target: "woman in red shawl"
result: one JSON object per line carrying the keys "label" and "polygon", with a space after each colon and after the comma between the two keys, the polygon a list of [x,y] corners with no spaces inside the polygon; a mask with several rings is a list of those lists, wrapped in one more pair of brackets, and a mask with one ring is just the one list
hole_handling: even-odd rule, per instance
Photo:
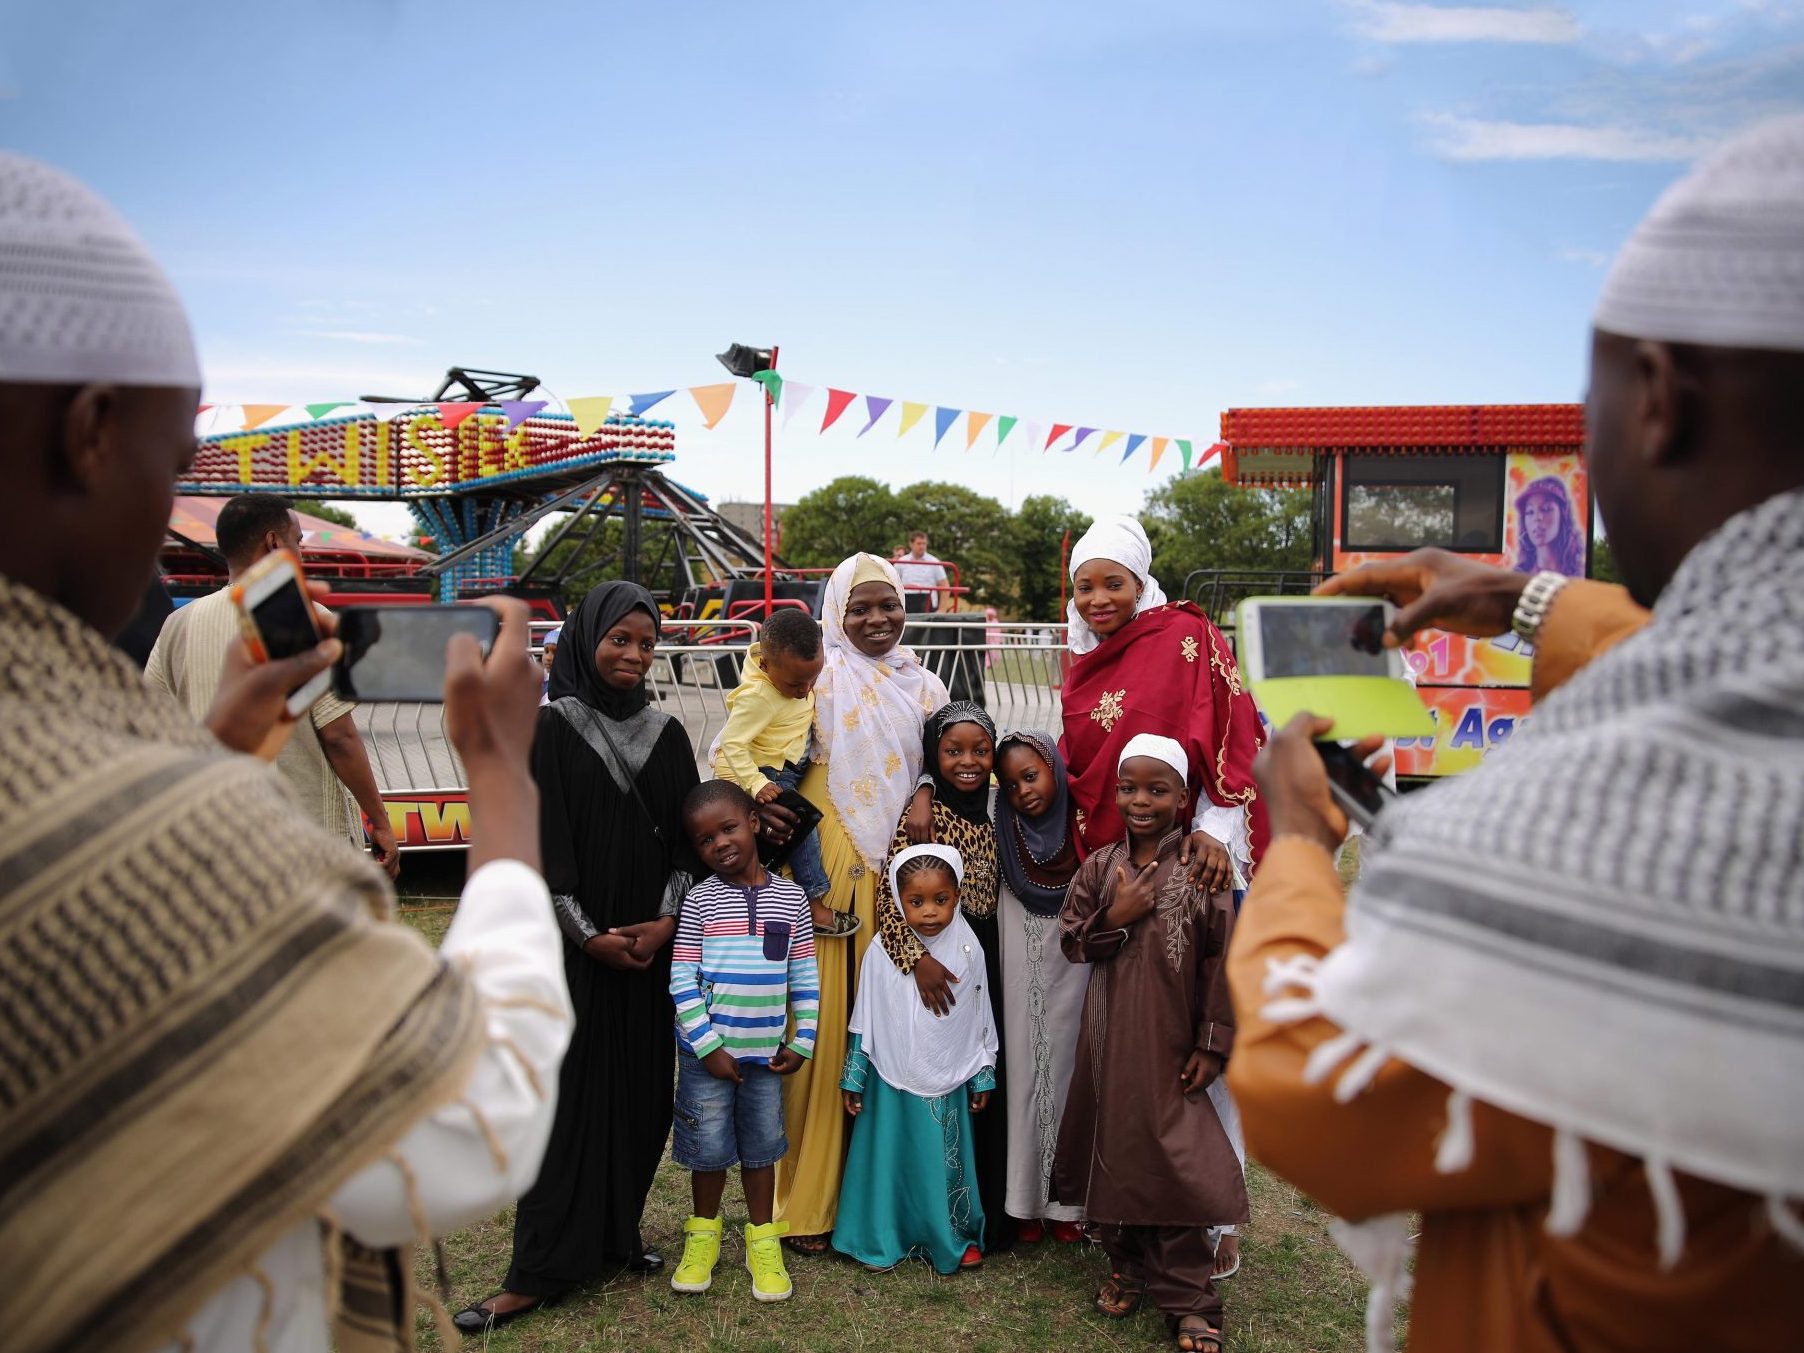
{"label": "woman in red shawl", "polygon": [[1078,834],[1085,855],[1126,835],[1115,804],[1116,765],[1122,746],[1137,733],[1163,735],[1179,741],[1190,760],[1189,788],[1195,812],[1182,857],[1194,882],[1214,891],[1244,885],[1264,846],[1268,829],[1252,776],[1252,761],[1263,740],[1257,708],[1242,684],[1233,654],[1220,632],[1192,602],[1169,603],[1151,572],[1151,548],[1141,524],[1129,516],[1098,521],[1075,546],[1070,561],[1074,593],[1068,609],[1069,643],[1075,658],[1064,686],[1062,753],[1066,760]]}

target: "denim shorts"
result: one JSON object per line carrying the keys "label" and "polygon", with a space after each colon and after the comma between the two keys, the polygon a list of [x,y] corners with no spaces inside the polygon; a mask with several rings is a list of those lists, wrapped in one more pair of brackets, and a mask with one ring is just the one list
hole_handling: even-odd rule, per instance
{"label": "denim shorts", "polygon": [[737,1164],[743,1169],[761,1169],[774,1164],[787,1153],[782,1104],[782,1077],[760,1064],[740,1062],[741,1084],[713,1077],[695,1056],[680,1048],[674,1112],[673,1160],[685,1169],[703,1172],[725,1170]]}

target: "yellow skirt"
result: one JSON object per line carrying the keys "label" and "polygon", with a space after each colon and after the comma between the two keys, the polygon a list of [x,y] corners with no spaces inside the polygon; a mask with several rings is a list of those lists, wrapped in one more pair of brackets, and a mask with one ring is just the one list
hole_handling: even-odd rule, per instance
{"label": "yellow skirt", "polygon": [[791,1236],[825,1235],[833,1230],[849,1133],[839,1086],[847,1047],[847,1030],[859,968],[875,933],[876,869],[863,864],[828,796],[826,767],[812,766],[801,784],[801,792],[825,813],[817,829],[824,870],[833,885],[832,903],[837,910],[853,910],[863,924],[848,940],[816,940],[821,997],[814,1057],[784,1083],[784,1112],[789,1151],[776,1167],[776,1220],[789,1222]]}

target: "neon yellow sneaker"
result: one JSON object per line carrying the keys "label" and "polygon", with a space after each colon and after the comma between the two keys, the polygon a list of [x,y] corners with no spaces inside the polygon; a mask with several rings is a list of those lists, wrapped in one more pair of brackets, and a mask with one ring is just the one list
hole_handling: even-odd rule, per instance
{"label": "neon yellow sneaker", "polygon": [[762,1225],[746,1225],[744,1233],[747,1269],[751,1276],[753,1296],[758,1302],[769,1303],[785,1301],[792,1295],[793,1287],[785,1266],[780,1239],[789,1229],[788,1222],[773,1222]]}
{"label": "neon yellow sneaker", "polygon": [[701,1293],[710,1290],[720,1251],[723,1223],[721,1217],[705,1218],[691,1216],[684,1223],[685,1243],[681,1260],[672,1274],[671,1286],[676,1292]]}

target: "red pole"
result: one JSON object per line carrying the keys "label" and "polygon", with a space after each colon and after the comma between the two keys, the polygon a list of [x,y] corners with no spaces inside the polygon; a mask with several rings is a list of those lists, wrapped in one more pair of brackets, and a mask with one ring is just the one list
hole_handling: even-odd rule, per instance
{"label": "red pole", "polygon": [[1066,613],[1066,586],[1068,574],[1068,562],[1070,550],[1070,531],[1068,527],[1062,537],[1060,572],[1060,595],[1058,612],[1055,618],[1055,623],[1063,620]]}
{"label": "red pole", "polygon": [[[764,416],[765,463],[764,532],[765,620],[769,619],[774,608],[773,491],[772,411],[775,402],[766,386]],[[779,348],[773,345],[769,370],[776,370]]]}

